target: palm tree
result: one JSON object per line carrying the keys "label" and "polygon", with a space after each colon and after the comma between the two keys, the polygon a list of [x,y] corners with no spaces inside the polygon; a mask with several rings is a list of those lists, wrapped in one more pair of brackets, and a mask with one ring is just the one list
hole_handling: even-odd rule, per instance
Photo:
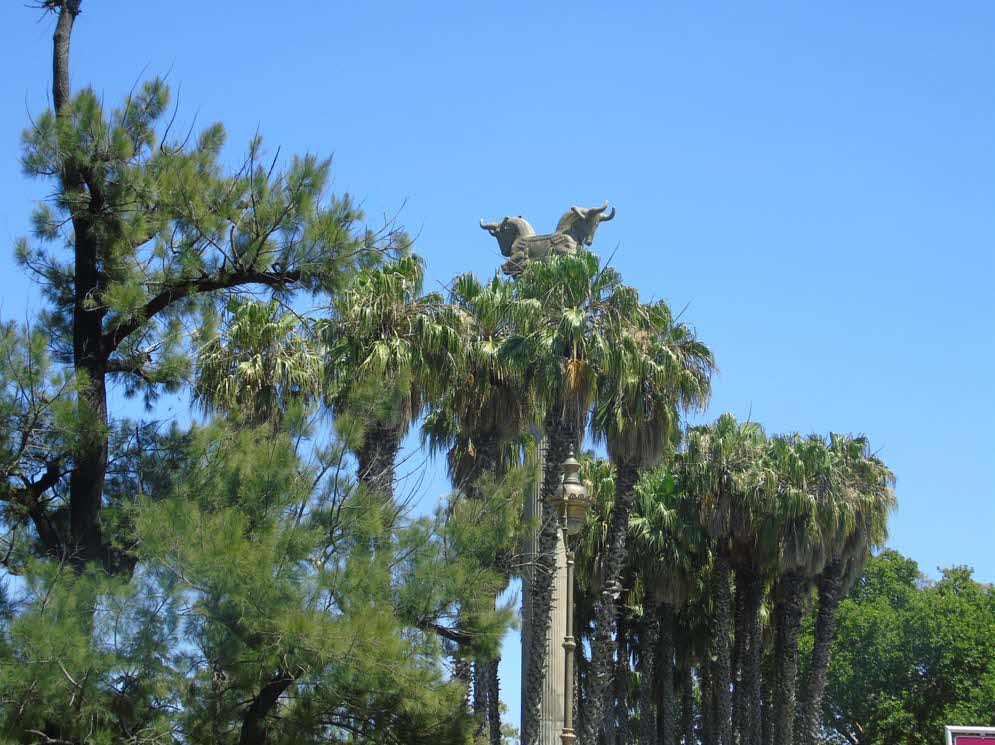
{"label": "palm tree", "polygon": [[697,500],[701,525],[715,541],[713,573],[713,600],[715,604],[713,631],[715,718],[716,745],[732,745],[732,698],[731,693],[732,667],[730,641],[732,626],[731,572],[735,519],[745,511],[744,503],[750,502],[758,487],[758,465],[767,440],[762,428],[754,422],[740,423],[729,413],[722,415],[713,425],[693,427],[688,430],[684,471],[687,487]]}
{"label": "palm tree", "polygon": [[487,474],[499,476],[518,461],[524,434],[537,416],[534,392],[524,381],[521,370],[515,368],[501,352],[503,345],[513,332],[519,310],[511,283],[496,276],[485,285],[470,273],[454,279],[449,298],[450,325],[459,336],[460,350],[459,366],[452,369],[445,390],[434,404],[423,425],[423,440],[434,453],[445,452],[450,477],[454,485],[470,498],[476,497],[476,484]]}
{"label": "palm tree", "polygon": [[777,745],[792,745],[794,741],[799,653],[798,644],[801,627],[803,597],[812,582],[825,567],[833,544],[850,529],[853,517],[845,501],[837,500],[834,486],[845,474],[840,468],[841,463],[822,438],[815,436],[803,438],[796,434],[774,438],[770,451],[771,472],[775,474],[779,482],[776,501],[777,525],[780,535],[780,568],[774,596],[774,631],[775,641],[773,670],[771,740]]}
{"label": "palm tree", "polygon": [[590,743],[596,736],[595,726],[609,689],[611,637],[614,626],[619,583],[626,553],[626,537],[635,496],[635,488],[641,472],[655,465],[663,454],[675,446],[679,435],[680,413],[705,406],[710,392],[710,378],[714,365],[712,354],[688,326],[675,321],[666,302],[643,305],[623,324],[615,327],[609,354],[598,371],[597,401],[592,421],[595,435],[606,442],[608,453],[616,471],[616,495],[611,524],[601,559],[601,582],[595,607],[596,626],[592,652],[591,716],[582,737]]}
{"label": "palm tree", "polygon": [[575,553],[574,632],[577,643],[578,694],[583,694],[583,705],[576,706],[577,717],[575,730],[583,731],[584,721],[588,710],[587,702],[589,687],[589,662],[583,653],[593,640],[595,593],[600,585],[597,557],[602,554],[604,544],[611,522],[615,491],[615,472],[608,461],[590,456],[583,456],[581,476],[589,487],[593,503],[581,532],[574,540]]}
{"label": "palm tree", "polygon": [[[488,478],[494,483],[505,475],[510,467],[519,462],[528,425],[536,416],[535,405],[521,375],[500,353],[502,344],[510,335],[516,315],[516,303],[510,283],[495,276],[486,286],[470,273],[454,279],[449,298],[453,324],[461,338],[460,365],[455,369],[445,392],[434,405],[422,426],[423,439],[433,452],[445,452],[450,479],[458,491],[471,499],[484,499],[481,484]],[[491,745],[501,745],[498,657],[475,663],[474,688],[479,716],[486,720]],[[510,546],[504,556],[496,557],[507,579],[511,577]]]}
{"label": "palm tree", "polygon": [[227,319],[222,331],[208,339],[199,351],[195,374],[195,396],[204,411],[214,413],[224,412],[234,419],[251,424],[281,421],[293,407],[313,405],[321,396],[322,351],[300,318],[276,302],[232,300],[227,307]]}
{"label": "palm tree", "polygon": [[621,329],[630,328],[643,312],[636,291],[622,284],[620,275],[610,268],[600,268],[597,256],[583,252],[530,263],[514,283],[514,293],[520,312],[515,332],[503,346],[503,353],[513,367],[522,370],[544,412],[542,425],[546,463],[552,466],[544,469],[541,487],[542,514],[531,594],[530,638],[525,639],[523,653],[527,659],[522,734],[523,745],[533,745],[538,732],[540,697],[547,651],[546,642],[551,604],[559,523],[550,502],[560,479],[557,464],[566,459],[571,447],[577,451],[591,405],[595,399],[600,371],[607,364],[615,341],[623,336]]}
{"label": "palm tree", "polygon": [[742,745],[758,745],[762,744],[763,692],[762,681],[764,645],[762,615],[765,592],[770,577],[776,573],[780,554],[780,530],[777,497],[781,484],[778,473],[769,457],[770,445],[764,440],[753,452],[755,460],[748,486],[730,506],[729,558],[735,575],[736,615],[734,626],[735,642],[732,671],[733,695],[733,726]]}
{"label": "palm tree", "polygon": [[826,452],[829,468],[825,469],[821,501],[835,501],[840,505],[833,513],[845,517],[837,522],[838,529],[825,567],[818,578],[818,607],[811,658],[802,688],[795,728],[795,741],[800,745],[815,745],[821,741],[821,709],[838,606],[848,587],[860,573],[873,547],[882,545],[887,536],[887,517],[896,505],[893,489],[894,475],[870,450],[867,438],[831,434]]}
{"label": "palm tree", "polygon": [[424,264],[419,257],[410,255],[379,267],[360,271],[346,290],[337,297],[323,326],[327,341],[328,400],[342,431],[357,455],[359,480],[373,492],[384,496],[387,504],[393,503],[394,467],[402,439],[432,397],[440,395],[450,371],[458,365],[459,335],[448,321],[449,309],[440,293],[423,294]]}
{"label": "palm tree", "polygon": [[762,732],[763,699],[762,676],[764,645],[762,618],[763,603],[767,580],[764,571],[744,563],[739,565],[735,571],[737,602],[741,604],[742,614],[735,624],[736,643],[739,653],[733,670],[738,667],[739,677],[736,682],[734,704],[734,725],[739,732],[741,745],[759,745],[763,742]]}
{"label": "palm tree", "polygon": [[[698,667],[697,683],[701,684],[701,671],[709,638],[708,619],[711,615],[706,592],[707,567],[711,560],[706,544],[705,570],[696,574],[696,584],[688,602],[677,616],[675,623],[675,650],[677,673],[681,702],[678,734],[675,741],[693,745],[700,741],[696,736],[696,722],[701,718],[701,706],[695,707],[695,680],[694,667]],[[704,704],[703,694],[699,703]]]}
{"label": "palm tree", "polygon": [[[642,591],[645,628],[641,653],[640,724],[639,745],[677,745],[677,706],[674,674],[675,652],[675,619],[695,590],[698,578],[708,562],[707,538],[699,526],[695,506],[680,481],[680,454],[673,465],[658,468],[646,475],[640,483],[635,511],[630,524],[630,563],[639,577]],[[659,701],[659,709],[654,717],[654,703]]]}

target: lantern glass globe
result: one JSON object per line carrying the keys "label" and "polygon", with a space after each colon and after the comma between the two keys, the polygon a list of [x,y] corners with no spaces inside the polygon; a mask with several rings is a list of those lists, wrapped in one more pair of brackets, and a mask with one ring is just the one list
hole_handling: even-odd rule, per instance
{"label": "lantern glass globe", "polygon": [[560,515],[564,517],[568,534],[575,535],[581,530],[592,501],[590,491],[587,486],[579,477],[580,465],[571,451],[567,459],[561,466],[563,474],[563,480],[553,499],[553,503]]}

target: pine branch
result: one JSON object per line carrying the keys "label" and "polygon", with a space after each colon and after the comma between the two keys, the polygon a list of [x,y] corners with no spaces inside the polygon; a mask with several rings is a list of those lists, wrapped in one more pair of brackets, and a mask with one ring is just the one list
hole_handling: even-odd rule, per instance
{"label": "pine branch", "polygon": [[263,687],[260,692],[252,701],[245,713],[239,739],[239,745],[258,745],[267,741],[267,734],[265,720],[270,711],[274,708],[280,697],[295,681],[295,677],[286,670],[281,668],[276,673]]}
{"label": "pine branch", "polygon": [[106,368],[107,374],[125,374],[134,375],[150,385],[154,385],[157,381],[150,375],[142,364],[136,360],[119,360],[115,359],[108,362]]}
{"label": "pine branch", "polygon": [[302,276],[301,270],[289,270],[277,272],[268,272],[252,269],[179,282],[171,284],[150,299],[141,310],[128,320],[102,335],[101,346],[105,358],[115,351],[125,339],[140,328],[144,323],[176,302],[194,295],[251,284],[259,284],[271,287],[282,288],[299,281]]}
{"label": "pine branch", "polygon": [[6,501],[20,505],[26,509],[30,518],[47,553],[54,556],[60,555],[63,548],[63,542],[51,521],[47,510],[41,499],[42,495],[57,484],[64,474],[61,468],[62,458],[56,458],[46,464],[45,472],[37,479],[32,481],[25,476],[19,475],[25,487],[4,493],[0,492],[0,501]]}
{"label": "pine branch", "polygon": [[442,638],[460,644],[468,644],[476,640],[476,636],[470,633],[448,627],[432,622],[423,621],[419,620],[416,625],[419,629],[433,633]]}
{"label": "pine branch", "polygon": [[46,472],[37,480],[29,484],[26,489],[30,495],[33,503],[38,501],[43,493],[54,486],[62,476],[62,472],[60,468],[61,463],[61,459],[56,459],[46,464]]}

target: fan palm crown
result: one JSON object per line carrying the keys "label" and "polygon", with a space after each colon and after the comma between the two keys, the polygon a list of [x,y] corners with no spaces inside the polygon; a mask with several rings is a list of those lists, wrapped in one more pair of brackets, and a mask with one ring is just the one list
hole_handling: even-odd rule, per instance
{"label": "fan palm crown", "polygon": [[395,425],[403,435],[441,385],[438,373],[453,366],[459,354],[459,335],[445,320],[447,308],[443,295],[434,291],[423,295],[424,263],[420,256],[409,255],[375,268],[362,270],[331,307],[331,317],[324,325],[328,346],[328,391],[333,407],[349,408],[352,396],[371,383],[381,388],[390,407],[381,409],[376,416],[382,421]]}
{"label": "fan palm crown", "polygon": [[514,295],[512,283],[495,276],[485,285],[469,272],[456,278],[451,287],[449,299],[449,323],[459,336],[461,353],[458,366],[453,366],[445,389],[435,402],[423,425],[422,434],[432,452],[446,452],[450,477],[455,485],[463,489],[484,472],[505,470],[517,460],[529,426],[538,417],[534,392],[526,383],[523,371],[502,354],[503,343],[514,333],[516,320],[522,312],[521,303]]}
{"label": "fan palm crown", "polygon": [[710,395],[711,375],[715,366],[713,354],[696,336],[692,328],[675,320],[667,303],[659,301],[651,304],[644,304],[623,324],[613,325],[611,343],[599,372],[597,399],[592,418],[592,426],[595,436],[605,442],[610,459],[616,463],[629,463],[640,468],[653,465],[664,452],[676,444],[680,434],[680,415],[689,410],[701,410],[707,403]]}
{"label": "fan palm crown", "polygon": [[267,302],[237,299],[228,304],[226,322],[221,333],[213,336],[203,345],[197,359],[195,375],[195,396],[202,409],[210,413],[226,412],[253,423],[281,419],[294,404],[307,406],[320,398],[322,367],[322,350],[303,321],[276,301]]}
{"label": "fan palm crown", "polygon": [[598,257],[587,251],[575,255],[555,257],[541,262],[532,262],[514,283],[514,294],[517,300],[516,329],[503,346],[502,354],[518,368],[524,370],[547,414],[570,423],[576,428],[581,428],[596,397],[599,372],[609,364],[615,342],[624,336],[624,329],[643,326],[645,310],[634,289],[623,284],[621,276],[609,267],[600,267]]}
{"label": "fan palm crown", "polygon": [[459,366],[460,336],[449,321],[449,311],[443,295],[434,292],[423,294],[424,264],[418,256],[409,255],[389,263],[359,272],[346,290],[337,296],[321,329],[327,341],[326,397],[338,420],[359,425],[343,433],[352,442],[358,458],[360,480],[379,491],[392,494],[394,465],[402,439],[429,401],[441,394],[452,371]]}

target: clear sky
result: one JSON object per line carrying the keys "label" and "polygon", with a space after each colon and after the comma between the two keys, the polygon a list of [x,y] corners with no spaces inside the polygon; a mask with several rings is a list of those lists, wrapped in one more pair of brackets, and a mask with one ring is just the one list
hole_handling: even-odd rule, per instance
{"label": "clear sky", "polygon": [[[502,259],[476,221],[520,213],[545,233],[570,204],[616,203],[618,217],[600,229],[596,246],[645,297],[665,297],[715,350],[719,365],[710,417],[727,410],[776,430],[864,432],[898,476],[899,510],[891,522],[891,545],[918,560],[925,571],[954,564],[971,564],[982,580],[995,581],[995,387],[992,383],[995,268],[995,5],[988,0],[948,2],[804,3],[536,2],[305,3],[84,0],[73,43],[73,85],[92,84],[114,103],[143,75],[166,72],[180,95],[179,122],[226,122],[232,162],[257,128],[273,149],[335,154],[335,188],[361,198],[372,215],[395,214],[415,233],[433,284],[469,269],[488,276]],[[52,20],[9,0],[0,7],[0,242],[7,245],[0,281],[3,316],[21,316],[40,305],[37,293],[13,268],[12,241],[26,232],[32,200],[48,193],[45,183],[25,181],[17,162],[19,131],[49,100]],[[517,654],[509,637],[503,680],[512,720],[517,720]],[[433,502],[446,488],[435,467],[424,497]]]}

